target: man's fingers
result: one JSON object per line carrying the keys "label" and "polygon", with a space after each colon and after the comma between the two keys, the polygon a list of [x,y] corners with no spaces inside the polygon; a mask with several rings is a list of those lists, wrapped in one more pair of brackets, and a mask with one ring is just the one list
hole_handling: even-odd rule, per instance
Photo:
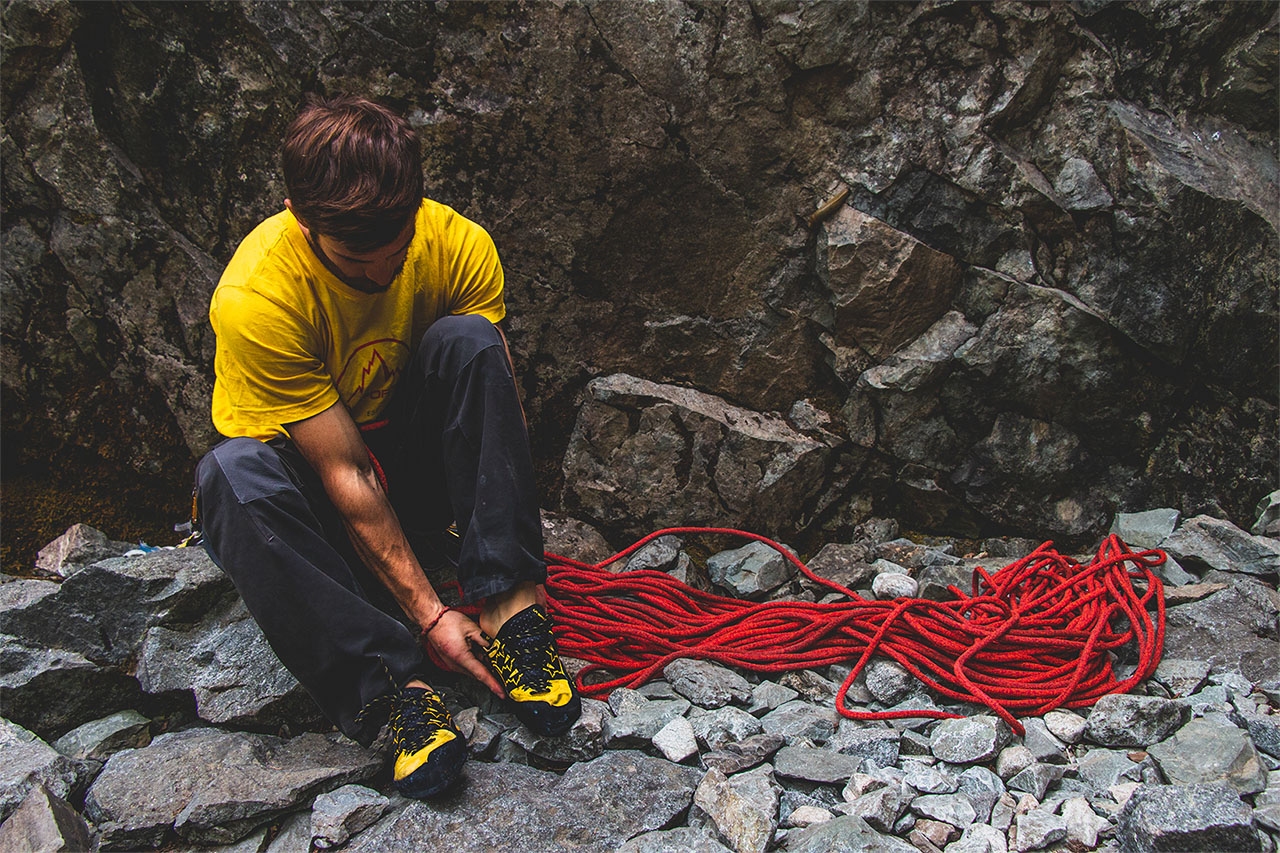
{"label": "man's fingers", "polygon": [[501,698],[505,698],[505,693],[490,671],[475,657],[469,654],[460,661],[467,672]]}

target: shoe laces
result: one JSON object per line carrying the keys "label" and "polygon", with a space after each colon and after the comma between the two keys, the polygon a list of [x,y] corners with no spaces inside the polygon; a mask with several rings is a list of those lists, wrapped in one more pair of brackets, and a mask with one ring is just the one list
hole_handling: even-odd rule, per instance
{"label": "shoe laces", "polygon": [[391,705],[388,721],[391,731],[393,746],[398,752],[413,753],[424,747],[440,729],[455,729],[453,722],[439,695],[431,690],[420,688],[404,688],[394,692],[386,693],[367,704],[357,717],[357,722],[375,708]]}
{"label": "shoe laces", "polygon": [[522,686],[533,692],[545,692],[552,678],[566,678],[553,645],[550,621],[537,607],[531,607],[509,619],[499,632],[499,638],[491,641],[490,658],[505,680],[513,686]]}

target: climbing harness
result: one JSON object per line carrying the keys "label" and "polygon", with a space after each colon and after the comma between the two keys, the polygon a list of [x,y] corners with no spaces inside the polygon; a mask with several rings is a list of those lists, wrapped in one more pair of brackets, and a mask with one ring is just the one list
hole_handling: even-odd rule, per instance
{"label": "climbing harness", "polygon": [[[755,672],[770,673],[840,664],[853,664],[836,695],[837,710],[850,719],[954,718],[960,715],[935,709],[860,711],[849,707],[846,694],[873,654],[892,659],[942,696],[986,706],[1021,735],[1024,730],[1013,715],[1038,716],[1058,707],[1086,707],[1108,693],[1124,692],[1154,673],[1163,647],[1165,612],[1162,584],[1151,568],[1165,562],[1160,550],[1133,552],[1116,535],[1108,535],[1087,567],[1056,551],[1049,542],[993,574],[978,567],[969,592],[950,585],[954,600],[940,603],[915,597],[875,602],[816,574],[778,543],[757,534],[722,528],[686,527],[658,530],[601,563],[589,564],[549,553],[547,593],[560,652],[589,662],[576,676],[581,693],[601,698],[617,687],[639,687],[677,658],[703,659]],[[848,597],[848,602],[777,601],[754,603],[702,592],[660,571],[610,572],[607,568],[661,535],[727,534],[768,544],[817,584]],[[1116,679],[1113,655],[1127,645],[1136,652],[1137,667],[1127,678]],[[613,677],[591,684],[584,677],[601,670]]]}

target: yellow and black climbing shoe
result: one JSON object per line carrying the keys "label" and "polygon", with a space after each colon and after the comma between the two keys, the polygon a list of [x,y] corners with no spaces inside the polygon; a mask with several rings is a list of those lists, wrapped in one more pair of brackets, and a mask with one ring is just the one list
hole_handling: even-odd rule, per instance
{"label": "yellow and black climbing shoe", "polygon": [[455,726],[439,695],[427,689],[406,686],[395,696],[393,708],[389,721],[395,754],[393,773],[394,781],[402,796],[418,799],[428,798],[443,792],[458,778],[467,756],[467,743]]}
{"label": "yellow and black climbing shoe", "polygon": [[534,605],[519,612],[505,622],[491,641],[487,651],[488,661],[515,706],[516,716],[534,733],[545,736],[559,736],[568,731],[581,713],[581,702],[565,672],[553,641],[551,622],[541,607]]}

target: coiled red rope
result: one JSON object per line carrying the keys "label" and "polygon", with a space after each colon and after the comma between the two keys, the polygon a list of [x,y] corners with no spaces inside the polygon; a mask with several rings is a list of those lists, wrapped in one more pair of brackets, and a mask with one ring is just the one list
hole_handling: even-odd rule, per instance
{"label": "coiled red rope", "polygon": [[[1124,692],[1153,673],[1163,648],[1165,609],[1161,581],[1149,570],[1166,559],[1161,551],[1132,552],[1116,535],[1107,536],[1087,567],[1055,551],[1050,542],[993,574],[976,568],[970,591],[949,587],[956,599],[942,603],[921,599],[867,601],[851,590],[815,574],[790,552],[764,536],[725,528],[683,527],[658,530],[601,563],[588,564],[550,553],[547,593],[560,652],[589,662],[576,678],[582,694],[602,697],[618,687],[639,687],[677,658],[704,659],[754,672],[771,673],[842,663],[854,665],[835,698],[838,712],[851,719],[953,718],[961,715],[930,709],[882,712],[855,710],[847,704],[847,691],[874,654],[893,659],[940,695],[984,705],[1022,735],[1016,716],[1037,716],[1055,708],[1088,706],[1107,693]],[[726,534],[762,542],[776,549],[811,580],[851,600],[827,604],[791,601],[754,603],[702,592],[658,571],[611,572],[605,568],[665,534]],[[1111,652],[1131,643],[1139,661],[1134,673],[1121,681],[1114,676]],[[582,677],[605,668],[616,677],[590,685]]]}

